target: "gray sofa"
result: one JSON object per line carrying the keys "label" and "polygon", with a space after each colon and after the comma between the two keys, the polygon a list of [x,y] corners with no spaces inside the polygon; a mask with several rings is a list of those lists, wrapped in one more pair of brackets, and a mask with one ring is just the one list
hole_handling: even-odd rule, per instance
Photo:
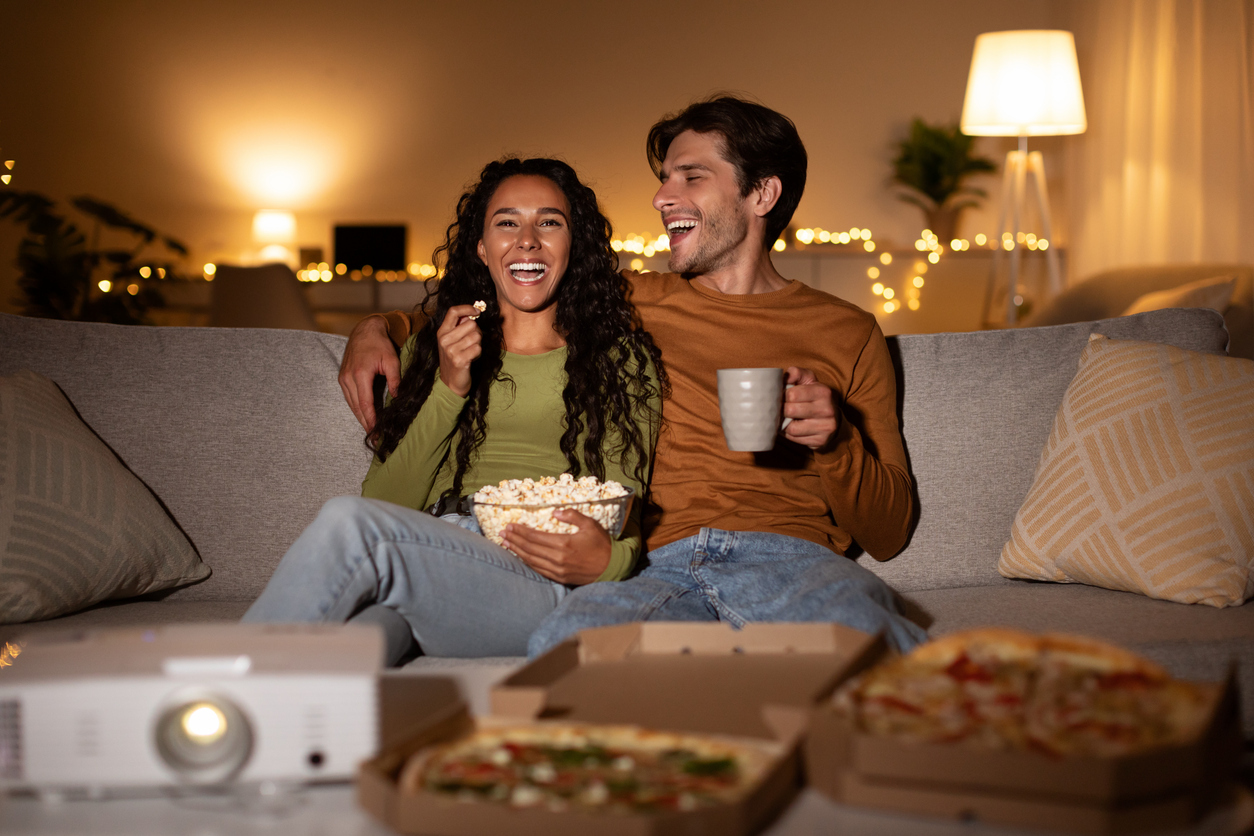
{"label": "gray sofa", "polygon": [[[55,620],[0,628],[0,640],[39,630],[238,619],[261,590],[283,552],[329,497],[357,492],[369,460],[359,428],[343,401],[335,378],[345,338],[313,332],[241,329],[146,328],[60,322],[0,315],[0,375],[28,368],[56,381],[87,423],[154,492],[214,572],[202,583],[143,599],[113,602]],[[1195,350],[1222,352],[1228,341],[1222,318],[1209,310],[1165,310],[1114,320],[1002,331],[905,336],[888,340],[898,365],[903,432],[918,492],[918,524],[905,551],[886,563],[858,558],[900,592],[908,612],[935,635],[985,623],[1084,633],[1118,642],[1161,662],[1179,676],[1218,680],[1232,660],[1239,662],[1246,729],[1254,729],[1254,603],[1221,610],[1166,602],[1098,588],[1007,580],[995,566],[1089,332],[1116,338],[1156,340]],[[500,675],[502,659],[465,663],[469,674]],[[450,664],[418,659],[418,668]]]}

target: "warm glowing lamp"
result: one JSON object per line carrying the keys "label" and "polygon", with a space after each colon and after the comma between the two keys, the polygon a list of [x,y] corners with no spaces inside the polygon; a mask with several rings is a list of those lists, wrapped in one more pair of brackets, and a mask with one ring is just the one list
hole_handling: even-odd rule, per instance
{"label": "warm glowing lamp", "polygon": [[[1021,249],[1020,235],[1026,199],[1027,175],[1032,173],[1045,239],[1052,244],[1053,239],[1042,153],[1026,151],[1028,136],[1081,134],[1087,126],[1074,40],[1071,32],[1051,30],[1021,30],[980,34],[976,39],[960,125],[965,134],[977,136],[1018,136],[1018,149],[1008,153],[1003,178],[1003,198],[997,238],[1005,240],[1007,232],[1011,243],[1007,308],[1007,324],[1014,324],[1016,317],[1015,297],[1017,289]],[[1046,247],[1051,293],[1061,291],[1062,282],[1056,247]],[[984,314],[987,319],[1001,248],[996,249]],[[1012,213],[1008,227],[1008,210]]]}
{"label": "warm glowing lamp", "polygon": [[296,221],[293,213],[285,211],[264,210],[256,213],[253,220],[253,238],[255,243],[262,246],[259,255],[263,262],[278,262],[289,263],[293,260],[290,246],[296,241]]}

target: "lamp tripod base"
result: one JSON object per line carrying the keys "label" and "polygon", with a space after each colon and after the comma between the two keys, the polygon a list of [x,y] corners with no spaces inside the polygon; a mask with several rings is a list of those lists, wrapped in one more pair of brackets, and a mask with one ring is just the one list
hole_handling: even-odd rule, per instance
{"label": "lamp tripod base", "polygon": [[995,241],[998,245],[993,256],[982,313],[982,321],[986,327],[995,327],[991,319],[994,294],[999,282],[1003,254],[1009,253],[1005,326],[1012,327],[1017,323],[1019,286],[1022,250],[1024,243],[1020,241],[1027,199],[1027,182],[1030,175],[1034,185],[1038,211],[1041,219],[1043,236],[1048,243],[1045,252],[1048,272],[1050,296],[1062,291],[1062,279],[1059,258],[1053,243],[1052,227],[1043,158],[1040,151],[1027,152],[1026,137],[1020,136],[1018,149],[1007,152],[1002,185],[1003,200]]}

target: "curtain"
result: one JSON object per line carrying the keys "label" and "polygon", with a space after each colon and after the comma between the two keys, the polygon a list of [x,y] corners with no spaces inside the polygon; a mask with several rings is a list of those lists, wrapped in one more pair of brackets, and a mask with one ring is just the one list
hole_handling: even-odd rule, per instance
{"label": "curtain", "polygon": [[1230,262],[1254,263],[1254,0],[1081,0],[1071,6],[1089,122],[1088,130],[1071,147],[1067,164],[1072,171],[1068,199],[1072,229],[1069,272],[1072,282],[1113,267],[1173,263]]}

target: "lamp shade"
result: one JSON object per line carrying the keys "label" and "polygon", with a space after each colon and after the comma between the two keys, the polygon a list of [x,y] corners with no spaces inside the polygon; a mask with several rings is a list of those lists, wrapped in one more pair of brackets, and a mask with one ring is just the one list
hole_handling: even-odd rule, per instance
{"label": "lamp shade", "polygon": [[1075,134],[1085,132],[1087,125],[1074,40],[1071,32],[1052,30],[1019,30],[980,34],[976,39],[961,120],[961,129],[965,134],[979,136],[1023,136]]}

